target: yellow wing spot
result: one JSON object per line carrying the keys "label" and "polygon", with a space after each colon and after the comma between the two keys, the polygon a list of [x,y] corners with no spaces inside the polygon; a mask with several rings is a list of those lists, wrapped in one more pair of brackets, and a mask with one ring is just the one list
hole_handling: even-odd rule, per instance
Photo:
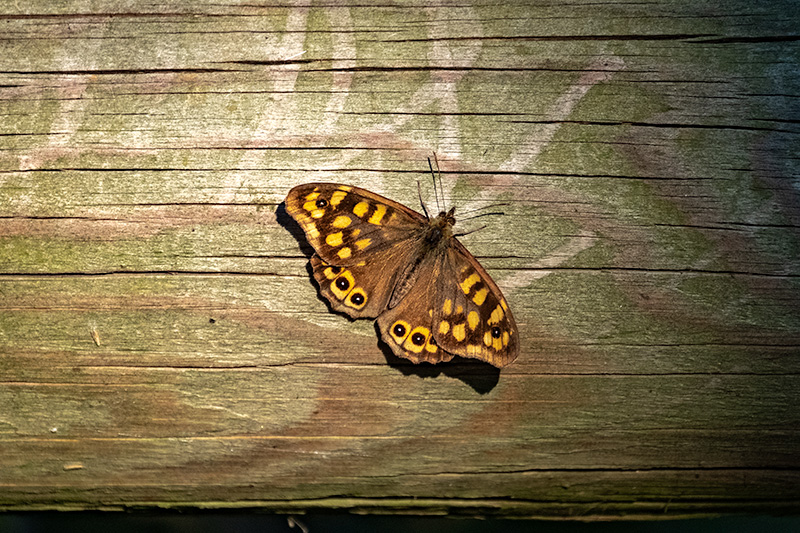
{"label": "yellow wing spot", "polygon": [[368,220],[369,223],[376,225],[380,225],[381,221],[387,210],[386,206],[382,204],[378,204],[375,211]]}
{"label": "yellow wing spot", "polygon": [[336,217],[332,224],[336,228],[341,229],[346,227],[350,225],[352,221],[350,217],[342,215]]}
{"label": "yellow wing spot", "polygon": [[362,201],[355,205],[353,209],[353,213],[360,218],[364,216],[364,215],[368,210],[370,205],[366,202]]}
{"label": "yellow wing spot", "polygon": [[336,233],[330,234],[326,237],[326,243],[333,247],[337,247],[341,245],[343,241],[343,235],[341,231]]}
{"label": "yellow wing spot", "polygon": [[332,206],[336,206],[347,196],[347,192],[341,191],[342,190],[337,190],[332,194],[331,198],[330,203]]}
{"label": "yellow wing spot", "polygon": [[331,280],[335,279],[338,275],[339,274],[333,271],[335,270],[331,267],[326,267],[323,272],[325,276],[327,279]]}
{"label": "yellow wing spot", "polygon": [[435,343],[433,336],[430,336],[427,341],[425,345],[425,350],[430,353],[435,353],[438,351],[438,347]]}
{"label": "yellow wing spot", "polygon": [[443,305],[442,310],[443,314],[448,315],[452,312],[452,300],[450,299],[446,299]]}
{"label": "yellow wing spot", "polygon": [[456,308],[456,314],[462,314],[464,310],[462,305],[458,305]]}
{"label": "yellow wing spot", "polygon": [[344,247],[339,250],[337,254],[340,258],[341,259],[348,259],[351,255],[351,249],[348,247]]}
{"label": "yellow wing spot", "polygon": [[414,353],[420,353],[425,347],[431,332],[426,327],[418,326],[411,331],[403,344],[405,349]]}
{"label": "yellow wing spot", "polygon": [[492,345],[493,340],[492,338],[491,331],[486,331],[484,334],[483,338],[483,342],[487,347]]}
{"label": "yellow wing spot", "polygon": [[492,312],[487,324],[495,324],[500,322],[504,318],[504,313],[502,308],[499,304]]}
{"label": "yellow wing spot", "polygon": [[371,239],[367,238],[365,238],[355,242],[356,247],[360,250],[362,250],[371,244]]}
{"label": "yellow wing spot", "polygon": [[505,311],[508,311],[508,308],[505,300],[503,299],[501,299],[500,302],[500,304]]}
{"label": "yellow wing spot", "polygon": [[474,330],[479,325],[480,321],[479,315],[476,311],[472,311],[468,314],[467,319],[467,321],[470,328],[470,329]]}
{"label": "yellow wing spot", "polygon": [[310,212],[316,210],[317,206],[315,201],[308,201],[303,204],[303,209]]}
{"label": "yellow wing spot", "polygon": [[344,185],[340,185],[338,188],[338,189],[343,191],[348,192],[352,190],[352,187],[350,186]]}
{"label": "yellow wing spot", "polygon": [[359,228],[354,228],[351,233],[351,237],[354,239],[360,235],[361,231],[361,229]]}
{"label": "yellow wing spot", "polygon": [[313,218],[317,219],[322,217],[325,213],[324,209],[316,209],[313,211],[311,211],[310,216]]}
{"label": "yellow wing spot", "polygon": [[484,302],[488,293],[488,290],[485,286],[475,293],[473,297],[473,301],[476,305],[481,306]]}
{"label": "yellow wing spot", "polygon": [[320,232],[318,230],[314,222],[309,222],[309,223],[305,225],[305,231],[307,232],[308,236],[312,238],[312,239],[316,239],[320,236]]}
{"label": "yellow wing spot", "polygon": [[464,294],[468,294],[470,291],[473,285],[480,281],[480,276],[474,272],[468,276],[460,285]]}
{"label": "yellow wing spot", "polygon": [[318,192],[312,192],[306,196],[306,200],[310,202],[316,200],[320,195],[320,193]]}
{"label": "yellow wing spot", "polygon": [[455,339],[460,342],[466,338],[465,324],[461,323],[453,326],[452,334]]}
{"label": "yellow wing spot", "polygon": [[502,339],[498,338],[493,340],[493,346],[492,346],[495,351],[499,351],[502,350],[503,346]]}
{"label": "yellow wing spot", "polygon": [[440,322],[438,330],[440,334],[444,335],[447,334],[450,329],[450,323],[444,320]]}
{"label": "yellow wing spot", "polygon": [[510,337],[508,332],[506,330],[504,333],[503,331],[502,342],[504,347],[508,345],[508,342]]}

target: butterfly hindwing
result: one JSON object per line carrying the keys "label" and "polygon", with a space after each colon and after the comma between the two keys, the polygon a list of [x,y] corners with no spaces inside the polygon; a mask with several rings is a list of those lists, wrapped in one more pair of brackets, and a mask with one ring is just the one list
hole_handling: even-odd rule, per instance
{"label": "butterfly hindwing", "polygon": [[362,262],[344,266],[332,265],[324,261],[318,254],[314,254],[311,259],[313,273],[322,294],[334,310],[344,313],[353,318],[374,318],[385,310],[400,271],[400,265],[407,264],[409,247],[400,245],[387,247],[373,252]]}
{"label": "butterfly hindwing", "polygon": [[433,328],[434,322],[434,305],[437,289],[435,281],[440,258],[430,254],[420,262],[416,274],[410,283],[404,296],[391,308],[383,312],[378,318],[377,323],[382,339],[396,356],[408,359],[415,363],[425,362],[434,363],[452,360],[454,353],[443,350],[438,346]]}
{"label": "butterfly hindwing", "polygon": [[414,283],[404,298],[395,307],[384,312],[378,318],[378,325],[383,339],[396,355],[407,358],[416,363],[423,361],[434,363],[451,360],[454,355],[478,359],[501,368],[516,359],[518,352],[517,330],[512,314],[499,289],[473,256],[453,237],[446,249],[421,263]]}

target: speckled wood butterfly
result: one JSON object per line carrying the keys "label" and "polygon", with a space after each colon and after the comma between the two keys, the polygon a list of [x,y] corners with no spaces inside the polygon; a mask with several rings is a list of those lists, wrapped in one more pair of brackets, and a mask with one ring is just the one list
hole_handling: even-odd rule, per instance
{"label": "speckled wood butterfly", "polygon": [[453,235],[454,208],[432,219],[398,203],[358,187],[325,183],[310,183],[297,186],[290,191],[285,202],[287,212],[300,224],[316,253],[311,258],[313,273],[322,293],[333,309],[355,318],[377,318],[377,323],[383,340],[395,354],[416,363],[450,361],[455,355],[478,359],[502,368],[515,360],[519,351],[518,333],[513,316],[500,290],[479,263]]}

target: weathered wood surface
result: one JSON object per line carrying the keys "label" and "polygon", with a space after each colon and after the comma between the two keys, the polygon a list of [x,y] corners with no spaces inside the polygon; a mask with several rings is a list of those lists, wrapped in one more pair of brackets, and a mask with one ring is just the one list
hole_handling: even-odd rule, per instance
{"label": "weathered wood surface", "polygon": [[[399,510],[514,516],[669,516],[744,511],[797,512],[800,508],[800,259],[798,183],[798,4],[794,2],[479,3],[315,3],[85,2],[33,1],[0,5],[0,509],[247,506],[286,511],[342,508],[365,512]],[[418,179],[430,190],[425,156],[439,154],[448,201],[464,213],[493,202],[506,202],[505,215],[465,222],[461,229],[488,226],[462,239],[501,285],[520,322],[522,356],[502,373],[472,362],[416,367],[384,355],[372,324],[329,313],[308,276],[306,246],[279,206],[291,186],[316,179],[356,184],[416,207]]]}

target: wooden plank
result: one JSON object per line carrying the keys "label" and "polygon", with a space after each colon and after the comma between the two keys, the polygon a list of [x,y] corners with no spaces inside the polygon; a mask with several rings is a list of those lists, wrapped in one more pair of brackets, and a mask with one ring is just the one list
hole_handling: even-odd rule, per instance
{"label": "wooden plank", "polygon": [[[798,151],[797,8],[793,3],[702,2],[452,3],[284,3],[279,7],[175,1],[136,6],[111,1],[90,10],[77,2],[0,5],[0,407],[0,509],[258,508],[284,512],[319,510],[580,518],[697,516],[730,512],[797,512],[800,507],[800,339]],[[369,321],[348,322],[321,302],[306,269],[309,247],[280,204],[291,186],[308,181],[351,182],[417,208],[417,181],[429,206],[434,204],[425,158],[435,151],[441,163],[446,200],[462,218],[463,240],[502,287],[520,323],[520,359],[501,371],[471,361],[415,366],[391,356]],[[505,215],[468,220],[470,213],[500,201]]]}

